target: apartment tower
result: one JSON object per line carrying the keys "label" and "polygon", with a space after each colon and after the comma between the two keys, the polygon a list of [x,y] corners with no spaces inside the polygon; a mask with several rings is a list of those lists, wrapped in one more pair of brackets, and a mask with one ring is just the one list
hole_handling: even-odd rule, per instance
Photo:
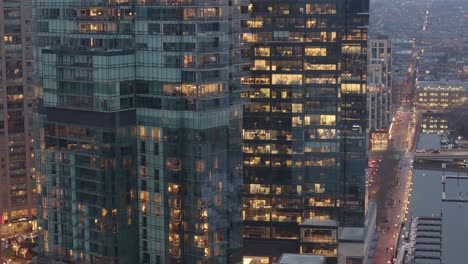
{"label": "apartment tower", "polygon": [[23,231],[27,231],[35,228],[36,210],[35,179],[33,145],[33,140],[31,130],[30,112],[33,107],[31,99],[34,93],[34,79],[33,42],[31,12],[31,1],[3,0],[0,3],[0,143],[0,227],[3,234],[12,234]]}
{"label": "apartment tower", "polygon": [[392,56],[391,41],[385,36],[380,36],[369,39],[368,48],[368,120],[368,128],[370,132],[370,147],[374,150],[379,150],[386,149],[388,144],[388,129],[392,120],[393,111],[392,106]]}
{"label": "apartment tower", "polygon": [[238,263],[241,259],[241,213],[240,199],[242,170],[241,147],[242,93],[247,86],[241,83],[241,77],[248,72],[248,51],[242,51],[240,18],[248,16],[247,7],[241,8],[242,1],[215,0],[36,0],[34,8],[37,28],[37,61],[39,88],[43,91],[38,119],[39,132],[37,148],[39,211],[39,224],[44,233],[40,248],[45,259],[89,263]]}
{"label": "apartment tower", "polygon": [[250,7],[251,18],[243,24],[251,32],[243,34],[243,40],[251,44],[251,76],[243,79],[243,83],[252,85],[248,96],[252,102],[244,109],[243,149],[244,157],[243,199],[244,241],[244,260],[248,263],[276,263],[281,253],[293,253],[325,255],[332,261],[338,260],[340,239],[346,240],[346,228],[364,228],[367,203],[365,185],[366,151],[366,64],[368,17],[369,5],[367,0],[287,1],[254,1]]}

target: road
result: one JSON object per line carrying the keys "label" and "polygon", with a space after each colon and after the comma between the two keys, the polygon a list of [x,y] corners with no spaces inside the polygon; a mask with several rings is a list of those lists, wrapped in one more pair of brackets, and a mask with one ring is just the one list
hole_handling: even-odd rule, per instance
{"label": "road", "polygon": [[466,149],[454,149],[448,150],[442,149],[437,151],[440,151],[436,153],[432,153],[431,151],[428,151],[424,153],[415,153],[415,158],[428,159],[437,159],[435,160],[444,159],[464,158],[468,157],[468,150]]}
{"label": "road", "polygon": [[406,218],[408,209],[411,186],[413,152],[413,148],[415,133],[416,116],[409,107],[403,107],[398,111],[390,131],[391,139],[389,146],[389,150],[379,153],[371,154],[370,158],[377,161],[375,168],[370,169],[370,182],[372,182],[369,187],[370,193],[370,197],[376,200],[378,208],[377,223],[377,230],[379,237],[375,251],[373,263],[378,264],[392,263],[392,260],[395,253],[401,227]]}

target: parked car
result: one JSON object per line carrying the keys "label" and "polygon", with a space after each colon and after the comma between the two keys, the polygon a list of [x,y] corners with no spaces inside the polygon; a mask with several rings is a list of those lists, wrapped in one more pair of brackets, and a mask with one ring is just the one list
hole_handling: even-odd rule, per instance
{"label": "parked car", "polygon": [[38,260],[38,258],[36,255],[35,257],[31,259],[31,260],[26,263],[28,264],[37,264]]}
{"label": "parked car", "polygon": [[431,152],[435,154],[440,153],[440,150],[434,150]]}

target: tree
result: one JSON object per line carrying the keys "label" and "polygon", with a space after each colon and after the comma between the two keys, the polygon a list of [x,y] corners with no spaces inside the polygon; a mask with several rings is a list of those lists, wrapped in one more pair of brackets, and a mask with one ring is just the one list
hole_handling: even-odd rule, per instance
{"label": "tree", "polygon": [[23,253],[23,258],[26,258],[26,254],[28,253],[29,249],[26,247],[21,247],[23,248],[19,248],[21,249],[19,250],[22,255]]}
{"label": "tree", "polygon": [[20,243],[16,240],[12,240],[11,242],[13,250],[15,251],[15,254],[16,256],[20,247]]}

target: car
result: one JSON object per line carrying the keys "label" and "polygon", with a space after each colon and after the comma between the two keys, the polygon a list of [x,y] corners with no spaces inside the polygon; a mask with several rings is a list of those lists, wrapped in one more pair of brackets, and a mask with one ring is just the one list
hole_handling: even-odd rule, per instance
{"label": "car", "polygon": [[37,264],[38,260],[38,258],[36,255],[35,257],[30,260],[31,261],[26,262],[26,264]]}
{"label": "car", "polygon": [[440,153],[440,150],[433,150],[431,153],[435,154]]}
{"label": "car", "polygon": [[418,149],[417,148],[416,153],[424,153],[427,151],[424,149]]}

